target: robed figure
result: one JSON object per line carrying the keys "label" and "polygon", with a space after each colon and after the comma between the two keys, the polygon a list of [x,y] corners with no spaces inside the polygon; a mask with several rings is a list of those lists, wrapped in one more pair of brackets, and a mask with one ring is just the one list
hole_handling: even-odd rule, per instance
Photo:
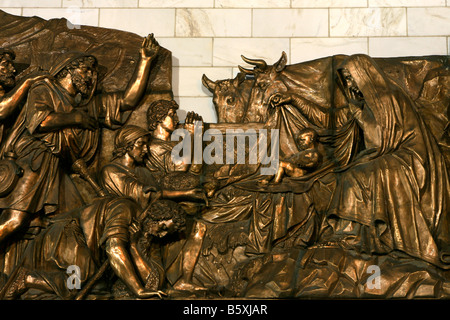
{"label": "robed figure", "polygon": [[338,239],[347,246],[366,253],[385,254],[397,250],[441,267],[449,268],[449,177],[444,159],[434,138],[418,113],[417,107],[410,97],[402,89],[383,73],[373,59],[365,55],[354,55],[344,62],[340,69],[344,90],[349,101],[349,107],[354,116],[354,125],[361,128],[365,147],[349,165],[340,169],[336,174],[336,187],[327,212],[327,221],[332,227],[334,235],[330,239]]}
{"label": "robed figure", "polygon": [[[80,106],[80,95],[73,96],[56,81],[42,81],[35,84],[30,90],[27,102],[15,125],[13,132],[2,149],[3,152],[12,151],[17,158],[17,162],[24,170],[24,175],[13,191],[8,195],[0,199],[1,207],[33,213],[43,210],[48,214],[67,211],[66,209],[82,205],[81,197],[73,183],[68,179],[67,170],[64,165],[69,166],[79,159],[83,159],[86,163],[90,163],[96,153],[100,138],[102,126],[113,128],[123,123],[129,112],[121,112],[121,93],[93,95],[94,85],[92,85],[89,100],[84,106]],[[57,127],[46,127],[51,117],[60,117],[64,115],[71,115],[74,119],[80,114],[97,122],[97,126],[90,120],[84,119],[84,124],[62,126],[62,119]],[[51,74],[55,76],[67,65],[75,61],[89,56],[81,53],[70,52],[61,56],[61,61],[51,70]],[[92,67],[95,67],[96,60],[92,60]]]}
{"label": "robed figure", "polygon": [[72,167],[76,162],[85,167],[91,163],[97,151],[102,127],[114,129],[125,122],[132,110],[136,108],[145,91],[148,81],[151,63],[157,54],[159,46],[151,34],[143,41],[140,53],[140,59],[125,92],[96,94],[97,84],[97,59],[90,54],[77,52],[66,52],[60,55],[50,71],[52,78],[37,82],[30,89],[27,100],[8,138],[2,147],[1,155],[13,154],[17,165],[23,169],[23,175],[9,193],[0,198],[0,243],[10,236],[19,232],[26,231],[32,221],[39,217],[60,213],[83,205],[83,200],[69,174],[73,172]]}

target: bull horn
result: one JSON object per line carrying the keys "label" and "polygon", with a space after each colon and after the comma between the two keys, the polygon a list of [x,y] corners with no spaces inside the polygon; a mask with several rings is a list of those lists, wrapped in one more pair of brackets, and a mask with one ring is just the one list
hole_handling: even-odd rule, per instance
{"label": "bull horn", "polygon": [[283,50],[281,57],[274,65],[277,72],[281,72],[286,67],[287,61],[287,56],[285,52]]}
{"label": "bull horn", "polygon": [[239,65],[238,66],[239,69],[242,73],[252,75],[254,74],[254,70],[244,68]]}
{"label": "bull horn", "polygon": [[251,59],[244,57],[246,56],[241,55],[241,57],[245,62],[249,64],[254,65],[258,68],[262,70],[264,70],[267,68],[267,64],[264,60],[260,59]]}
{"label": "bull horn", "polygon": [[204,73],[202,77],[202,82],[205,87],[213,94],[216,87],[216,82],[210,80]]}

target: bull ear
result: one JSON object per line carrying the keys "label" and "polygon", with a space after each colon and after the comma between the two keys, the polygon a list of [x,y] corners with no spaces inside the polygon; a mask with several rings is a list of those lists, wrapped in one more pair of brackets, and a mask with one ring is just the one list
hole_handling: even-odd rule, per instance
{"label": "bull ear", "polygon": [[204,73],[202,77],[202,82],[205,87],[213,94],[216,87],[216,82],[210,80]]}
{"label": "bull ear", "polygon": [[245,79],[245,74],[243,73],[238,73],[234,79],[233,80],[233,85],[236,87],[240,85]]}
{"label": "bull ear", "polygon": [[283,71],[286,66],[287,62],[287,56],[285,52],[283,50],[281,58],[277,61],[274,65],[276,71],[279,72]]}

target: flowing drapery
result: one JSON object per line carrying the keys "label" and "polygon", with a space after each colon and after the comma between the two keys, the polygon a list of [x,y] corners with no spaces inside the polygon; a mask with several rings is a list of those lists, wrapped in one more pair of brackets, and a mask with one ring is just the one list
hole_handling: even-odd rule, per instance
{"label": "flowing drapery", "polygon": [[365,102],[358,124],[362,129],[367,149],[360,153],[356,159],[336,174],[336,189],[331,200],[327,214],[329,223],[332,224],[334,236],[340,236],[347,239],[349,244],[369,253],[388,253],[394,250],[399,250],[439,266],[448,267],[447,251],[448,247],[449,179],[445,161],[434,138],[430,133],[411,98],[396,84],[387,77],[374,60],[365,55],[356,55],[349,58],[342,67],[348,69],[364,96]]}

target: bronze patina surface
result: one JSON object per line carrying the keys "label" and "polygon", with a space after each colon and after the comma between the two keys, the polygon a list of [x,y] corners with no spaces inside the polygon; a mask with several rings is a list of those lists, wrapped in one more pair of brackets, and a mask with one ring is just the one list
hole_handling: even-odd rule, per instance
{"label": "bronze patina surface", "polygon": [[182,124],[177,117],[178,104],[173,100],[171,52],[159,45],[155,34],[144,37],[117,30],[83,26],[74,29],[66,20],[19,17],[0,12],[0,299],[56,299],[73,300],[96,299],[353,298],[411,299],[416,298],[450,299],[450,152],[449,113],[450,65],[448,56],[373,58],[363,54],[319,57],[315,60],[289,65],[284,51],[274,64],[245,56],[235,79],[198,79],[211,92],[219,123],[203,123],[202,115],[189,112]]}

